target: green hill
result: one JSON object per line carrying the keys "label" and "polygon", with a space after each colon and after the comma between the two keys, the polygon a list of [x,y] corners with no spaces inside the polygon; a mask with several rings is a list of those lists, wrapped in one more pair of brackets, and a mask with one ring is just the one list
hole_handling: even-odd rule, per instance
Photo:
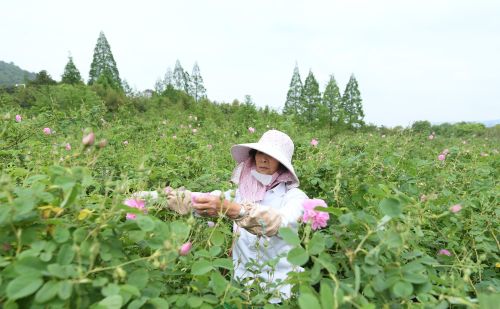
{"label": "green hill", "polygon": [[8,63],[0,60],[0,86],[12,86],[16,84],[25,83],[26,79],[30,79],[31,80],[35,78],[35,73],[29,72],[20,68],[12,62]]}

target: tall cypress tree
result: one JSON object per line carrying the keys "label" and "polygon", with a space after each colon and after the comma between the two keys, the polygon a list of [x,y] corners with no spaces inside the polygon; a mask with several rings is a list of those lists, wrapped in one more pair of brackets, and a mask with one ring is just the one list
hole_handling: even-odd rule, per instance
{"label": "tall cypress tree", "polygon": [[315,122],[319,115],[319,110],[321,103],[321,95],[319,89],[319,85],[314,76],[311,69],[304,83],[303,92],[303,105],[299,109],[300,115],[301,113],[303,119],[310,123]]}
{"label": "tall cypress tree", "polygon": [[177,60],[175,65],[173,74],[172,79],[174,88],[177,90],[182,90],[184,91],[186,87],[185,82],[186,79],[184,70],[181,65],[179,60]]}
{"label": "tall cypress tree", "polygon": [[363,120],[364,116],[364,112],[363,112],[361,95],[359,90],[358,83],[353,73],[346,86],[346,88],[342,97],[342,105],[346,115],[344,122],[351,127],[359,127],[365,124]]}
{"label": "tall cypress tree", "polygon": [[325,119],[331,130],[333,124],[338,123],[343,119],[342,99],[341,96],[340,91],[333,74],[332,73],[323,93],[321,117]]}
{"label": "tall cypress tree", "polygon": [[192,84],[192,95],[194,98],[197,103],[199,99],[207,97],[206,96],[206,90],[203,84],[203,79],[198,65],[196,61],[193,67],[191,78]]}
{"label": "tall cypress tree", "polygon": [[121,79],[120,78],[116,63],[112,54],[110,46],[103,32],[101,31],[94,50],[93,59],[90,70],[89,75],[89,79],[88,84],[91,85],[97,81],[101,76],[104,72],[107,75],[101,80],[105,79],[110,85],[112,87],[116,89],[122,89]]}
{"label": "tall cypress tree", "polygon": [[168,67],[166,72],[164,76],[163,83],[164,88],[166,89],[169,85],[172,86],[173,86],[173,73],[171,68],[169,67]]}
{"label": "tall cypress tree", "polygon": [[283,114],[297,114],[301,105],[303,86],[300,75],[298,65],[296,64],[294,69],[287,96],[283,111]]}
{"label": "tall cypress tree", "polygon": [[65,67],[64,70],[63,74],[61,78],[62,83],[69,84],[80,84],[82,83],[82,79],[81,75],[79,71],[76,67],[71,56],[69,56],[69,58],[68,62]]}

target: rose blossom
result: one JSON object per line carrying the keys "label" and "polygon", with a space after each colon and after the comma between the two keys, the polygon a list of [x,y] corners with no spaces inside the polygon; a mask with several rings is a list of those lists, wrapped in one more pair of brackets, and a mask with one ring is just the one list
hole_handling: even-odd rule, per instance
{"label": "rose blossom", "polygon": [[179,252],[180,255],[185,256],[189,253],[192,247],[192,243],[190,242],[186,242],[180,247]]}
{"label": "rose blossom", "polygon": [[319,206],[323,207],[327,207],[325,201],[320,199],[306,199],[303,204],[304,212],[302,219],[303,222],[311,222],[313,231],[326,226],[329,219],[329,213],[314,210],[315,207]]}
{"label": "rose blossom", "polygon": [[453,213],[458,213],[462,208],[463,207],[459,204],[457,204],[452,206],[448,209]]}
{"label": "rose blossom", "polygon": [[439,250],[438,254],[441,255],[451,256],[452,255],[451,252],[446,249],[443,249]]}
{"label": "rose blossom", "polygon": [[92,132],[91,132],[82,138],[82,142],[84,146],[92,146],[94,144],[95,140],[95,134]]}
{"label": "rose blossom", "polygon": [[[131,198],[133,199],[128,199],[124,201],[124,204],[127,206],[141,210],[143,210],[144,213],[147,213],[147,209],[145,209],[145,201],[140,199],[135,199]],[[136,218],[136,214],[131,213],[127,213],[126,215],[126,219],[131,220],[137,219]]]}

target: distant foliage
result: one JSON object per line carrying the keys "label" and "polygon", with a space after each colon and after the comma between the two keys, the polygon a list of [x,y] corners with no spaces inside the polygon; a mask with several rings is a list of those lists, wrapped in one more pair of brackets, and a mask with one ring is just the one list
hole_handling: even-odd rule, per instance
{"label": "distant foliage", "polygon": [[339,88],[333,75],[331,75],[329,80],[325,88],[322,99],[322,103],[320,111],[320,119],[322,123],[326,123],[331,131],[333,126],[340,126],[344,117],[346,112],[343,108],[342,104],[342,100]]}
{"label": "distant foliage", "polygon": [[73,58],[70,56],[66,65],[63,73],[61,82],[67,84],[82,84],[83,82],[81,75],[79,71],[75,65],[73,61]]}
{"label": "distant foliage", "polygon": [[300,75],[299,69],[296,63],[293,73],[286,99],[283,110],[283,114],[290,115],[294,115],[299,113],[299,108],[304,105],[303,100],[302,91],[303,93],[303,86]]}
{"label": "distant foliage", "polygon": [[[122,83],[120,78],[118,69],[115,61],[109,44],[103,32],[101,31],[98,38],[94,51],[93,58],[89,74],[89,79],[88,84],[91,85],[99,81],[103,82],[117,90],[122,90]],[[101,76],[106,75],[103,77]]]}
{"label": "distant foliage", "polygon": [[36,86],[47,85],[54,85],[58,83],[54,80],[52,78],[49,73],[45,70],[43,70],[36,74],[36,75],[34,80],[28,82],[28,85]]}
{"label": "distant foliage", "polygon": [[303,85],[300,76],[298,67],[296,63],[293,73],[283,111],[283,115],[294,115],[293,119],[319,127],[328,127],[331,135],[334,129],[341,131],[347,129],[359,129],[365,125],[363,120],[364,116],[360,91],[357,81],[353,74],[350,79],[342,96],[333,74],[329,80],[322,95],[317,81],[312,71],[310,71]]}
{"label": "distant foliage", "polygon": [[206,90],[204,86],[203,79],[201,75],[199,67],[197,62],[195,62],[192,72],[191,77],[191,84],[192,86],[190,95],[194,97],[195,101],[196,102],[197,102],[202,98],[206,98]]}
{"label": "distant foliage", "polygon": [[26,84],[28,80],[33,80],[36,74],[22,69],[13,63],[8,63],[0,60],[0,87],[5,86],[14,86],[17,84]]}
{"label": "distant foliage", "polygon": [[364,120],[363,122],[364,115],[361,96],[359,89],[358,83],[354,75],[351,76],[342,97],[342,106],[345,113],[344,122],[348,127],[358,128],[364,125]]}
{"label": "distant foliage", "polygon": [[308,123],[317,123],[319,120],[319,113],[321,102],[321,94],[319,89],[319,85],[312,71],[310,71],[304,83],[302,94],[303,99],[300,104],[298,109],[302,116],[302,119]]}

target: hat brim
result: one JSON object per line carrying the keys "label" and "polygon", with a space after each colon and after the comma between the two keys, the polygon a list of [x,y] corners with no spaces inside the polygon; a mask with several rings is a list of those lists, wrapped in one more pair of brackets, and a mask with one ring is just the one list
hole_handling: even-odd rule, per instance
{"label": "hat brim", "polygon": [[291,172],[294,177],[297,184],[299,184],[299,180],[291,163],[288,159],[283,156],[280,152],[276,151],[269,147],[269,145],[265,145],[257,143],[249,143],[245,144],[240,144],[232,146],[231,150],[231,154],[234,160],[239,163],[243,162],[250,157],[249,151],[253,149],[266,154],[272,157],[278,161],[286,168]]}

